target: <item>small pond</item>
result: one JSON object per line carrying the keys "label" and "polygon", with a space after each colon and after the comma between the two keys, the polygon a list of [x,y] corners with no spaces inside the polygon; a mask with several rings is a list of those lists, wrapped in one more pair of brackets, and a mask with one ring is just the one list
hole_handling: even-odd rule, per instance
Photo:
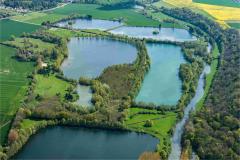
{"label": "small pond", "polygon": [[[187,41],[196,40],[196,37],[192,36],[187,30],[183,29],[164,28],[160,28],[148,27],[133,27],[123,26],[110,31],[111,33],[116,34],[122,35],[126,35],[130,37],[139,38],[148,38],[158,40],[162,40],[179,41]],[[155,31],[157,34],[152,33]]]}
{"label": "small pond", "polygon": [[167,105],[176,105],[181,96],[181,92],[182,82],[179,76],[179,68],[181,63],[186,63],[182,52],[180,47],[178,46],[166,44],[147,43],[147,48],[151,61],[151,66],[149,71],[144,79],[143,84],[137,97],[136,98],[136,102],[154,103],[158,105],[162,104]]}
{"label": "small pond", "polygon": [[95,78],[100,75],[105,68],[109,66],[118,64],[131,63],[135,60],[137,56],[137,52],[136,47],[132,45],[127,43],[108,39],[94,38],[72,38],[68,44],[68,49],[69,55],[67,59],[62,64],[61,68],[63,72],[66,77],[78,80],[80,76],[81,77]]}
{"label": "small pond", "polygon": [[23,148],[14,158],[19,159],[137,159],[142,152],[147,151],[154,151],[159,141],[155,138],[149,135],[132,132],[111,131],[107,130],[88,129],[82,128],[58,127],[51,128],[47,128],[42,130],[37,134],[31,137],[27,144]]}
{"label": "small pond", "polygon": [[92,92],[90,86],[78,85],[77,88],[77,92],[79,96],[79,98],[75,103],[82,106],[86,107],[90,107],[94,104],[91,103],[92,96]]}
{"label": "small pond", "polygon": [[[70,27],[74,29],[93,29],[106,30],[117,27],[122,25],[123,24],[118,21],[102,20],[98,19],[77,19],[73,20],[69,20],[60,22],[59,21],[56,25],[60,27]],[[69,25],[69,22],[73,24],[71,25]]]}

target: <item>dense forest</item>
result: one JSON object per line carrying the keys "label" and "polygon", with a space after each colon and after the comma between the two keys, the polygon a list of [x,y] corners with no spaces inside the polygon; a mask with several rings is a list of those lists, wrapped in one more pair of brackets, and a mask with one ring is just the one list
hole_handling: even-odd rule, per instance
{"label": "dense forest", "polygon": [[7,6],[14,8],[20,8],[34,10],[40,10],[47,9],[51,8],[56,7],[59,2],[62,2],[62,0],[5,0],[4,3]]}
{"label": "dense forest", "polygon": [[202,109],[193,117],[186,127],[184,138],[183,145],[187,146],[191,144],[193,149],[201,159],[240,159],[240,143],[239,139],[240,113],[240,73],[240,36],[238,31],[232,29],[222,30],[219,25],[200,15],[194,13],[188,9],[185,8],[181,9],[167,9],[163,8],[163,12],[176,18],[187,21],[199,27],[194,29],[200,29],[205,32],[217,42],[219,48],[222,53],[220,60],[220,65],[209,94]]}

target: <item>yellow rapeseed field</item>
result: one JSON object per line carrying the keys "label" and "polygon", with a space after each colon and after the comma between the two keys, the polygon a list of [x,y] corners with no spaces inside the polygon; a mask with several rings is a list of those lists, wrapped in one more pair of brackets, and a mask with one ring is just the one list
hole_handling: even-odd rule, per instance
{"label": "yellow rapeseed field", "polygon": [[240,8],[229,7],[213,5],[204,4],[196,3],[192,2],[192,0],[163,0],[164,2],[173,5],[171,6],[180,7],[187,7],[200,9],[206,12],[210,15],[215,18],[217,22],[225,26],[227,26],[228,25],[224,22],[227,21],[240,21]]}

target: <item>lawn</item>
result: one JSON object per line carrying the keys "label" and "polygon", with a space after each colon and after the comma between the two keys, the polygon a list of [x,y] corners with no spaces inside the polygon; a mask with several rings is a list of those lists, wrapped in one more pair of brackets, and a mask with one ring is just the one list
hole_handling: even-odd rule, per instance
{"label": "lawn", "polygon": [[13,41],[7,41],[3,43],[16,47],[17,48],[18,48],[29,47],[29,50],[37,52],[42,52],[46,50],[47,50],[51,51],[55,46],[55,45],[51,43],[43,42],[43,41],[39,39],[27,38],[15,38],[15,40]]}
{"label": "lawn", "polygon": [[91,15],[94,17],[92,18],[103,19],[112,20],[114,19],[123,18],[125,23],[128,25],[135,26],[158,26],[159,24],[159,22],[146,17],[140,13],[136,12],[134,9],[128,8],[120,8],[122,9],[116,8],[112,8],[112,9],[93,4],[69,4],[71,5],[67,5],[62,8],[59,8],[52,11],[50,11],[50,13],[62,15],[69,15],[75,13],[81,14],[84,15]]}
{"label": "lawn", "polygon": [[[150,112],[157,113],[157,111],[156,110],[152,110],[136,108],[130,108],[129,111],[128,117],[125,122],[125,124],[128,128],[133,130],[136,131],[142,131],[144,132],[152,135],[155,136],[160,139],[160,144],[159,142],[158,150],[161,150],[164,145],[163,144],[163,139],[166,139],[168,144],[170,144],[170,136],[169,131],[173,128],[177,121],[177,114],[173,112],[166,112],[166,114],[135,114],[141,111],[142,112]],[[152,127],[145,127],[144,125],[147,120],[151,120],[153,123]]]}
{"label": "lawn", "polygon": [[213,5],[217,5],[231,7],[236,7],[240,8],[240,2],[235,2],[238,0],[193,0],[193,2],[200,3],[208,4]]}
{"label": "lawn", "polygon": [[197,106],[196,110],[199,111],[203,105],[210,89],[213,79],[217,71],[218,63],[218,59],[217,59],[219,55],[219,51],[217,45],[216,47],[216,43],[214,49],[212,52],[214,60],[212,61],[211,66],[211,72],[207,75],[206,76],[206,82],[204,91],[204,95],[203,96],[197,104]]}
{"label": "lawn", "polygon": [[25,33],[33,32],[40,28],[40,26],[39,25],[35,25],[19,22],[7,19],[2,19],[4,20],[0,20],[0,41],[2,41],[9,40],[12,34],[13,35],[17,37],[21,35],[23,34],[21,33],[27,32]]}
{"label": "lawn", "polygon": [[63,80],[57,78],[53,75],[47,76],[39,75],[38,73],[35,77],[37,82],[35,88],[34,93],[35,91],[35,93],[48,98],[54,96],[56,96],[57,93],[60,93],[63,97],[65,94],[67,89],[70,85],[69,83]]}
{"label": "lawn", "polygon": [[27,77],[27,76],[33,69],[33,63],[25,62],[18,62],[13,58],[11,57],[15,55],[16,50],[2,45],[0,45],[0,51],[1,49],[0,56],[0,89],[1,87],[0,94],[0,107],[1,119],[0,123],[1,127],[1,143],[3,142],[4,138],[7,134],[8,129],[10,125],[10,123],[8,123],[14,115],[20,105],[20,103],[24,97],[24,96],[26,92],[28,82]]}

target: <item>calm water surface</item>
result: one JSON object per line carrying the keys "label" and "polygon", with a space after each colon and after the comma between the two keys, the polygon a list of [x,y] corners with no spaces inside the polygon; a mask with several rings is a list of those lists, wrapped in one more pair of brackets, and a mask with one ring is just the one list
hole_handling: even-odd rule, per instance
{"label": "calm water surface", "polygon": [[[162,40],[179,41],[187,41],[196,40],[196,37],[192,36],[187,30],[183,29],[164,28],[158,29],[160,28],[148,27],[132,27],[125,26],[109,31],[114,34],[126,35],[130,37],[139,38],[149,38],[157,40]],[[153,34],[153,31],[157,31],[160,33],[158,34]]]}
{"label": "calm water surface", "polygon": [[[74,29],[94,29],[105,30],[117,27],[117,26],[121,26],[123,24],[117,21],[102,20],[98,19],[91,19],[93,20],[85,19],[77,19],[75,20],[71,20],[60,22],[55,25],[58,25],[60,27],[70,27]],[[68,25],[68,22],[72,22],[73,23],[72,25]]]}
{"label": "calm water surface", "polygon": [[151,61],[151,66],[149,71],[145,77],[143,84],[137,97],[136,98],[136,102],[154,103],[157,104],[173,105],[177,104],[178,101],[181,96],[181,92],[182,82],[179,77],[179,68],[181,63],[186,63],[185,58],[184,60],[183,54],[180,47],[178,46],[166,44],[156,44],[148,43],[147,46],[148,53],[150,57]]}
{"label": "calm water surface", "polygon": [[93,106],[93,104],[91,102],[92,96],[92,92],[90,86],[78,85],[77,88],[77,92],[79,96],[79,98],[75,103],[82,106],[89,107]]}
{"label": "calm water surface", "polygon": [[81,128],[59,127],[54,127],[52,128],[47,128],[42,130],[37,134],[30,138],[30,139],[20,152],[13,158],[22,159],[137,159],[142,152],[147,151],[154,151],[159,141],[155,138],[151,136],[144,134],[138,134],[133,132],[129,132],[111,131],[105,130],[87,129]]}
{"label": "calm water surface", "polygon": [[68,44],[68,49],[69,55],[67,59],[62,64],[61,68],[63,72],[66,77],[78,80],[80,76],[83,77],[95,78],[95,77],[99,76],[106,67],[117,64],[132,63],[136,59],[137,55],[137,51],[135,47],[127,43],[108,39],[88,38],[72,38]]}

